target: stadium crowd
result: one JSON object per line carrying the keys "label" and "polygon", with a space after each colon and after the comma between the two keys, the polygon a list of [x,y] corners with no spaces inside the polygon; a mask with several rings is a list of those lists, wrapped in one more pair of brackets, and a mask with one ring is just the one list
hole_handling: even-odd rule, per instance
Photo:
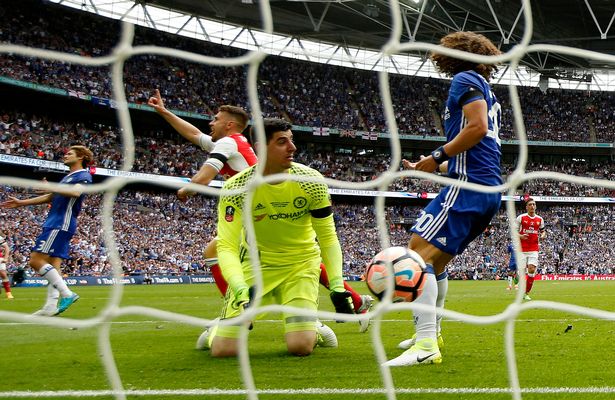
{"label": "stadium crowd", "polygon": [[[38,116],[0,110],[0,153],[52,161],[61,161],[65,150],[72,144],[80,142],[87,143],[97,156],[97,166],[110,169],[120,169],[122,161],[120,130],[116,127],[108,126],[101,123],[64,121],[48,116]],[[207,157],[201,150],[188,144],[178,135],[170,135],[161,130],[139,131],[135,138],[136,155],[132,171],[164,175],[192,177]],[[324,176],[345,181],[366,182],[374,179],[389,168],[391,157],[387,154],[359,154],[358,150],[351,154],[333,151],[323,145],[310,143],[300,146],[295,159],[320,171]],[[615,197],[615,190],[550,180],[533,180],[524,183],[518,190],[518,194],[527,193],[537,196],[584,196]],[[600,164],[591,164],[570,159],[553,164],[534,162],[528,164],[526,171],[551,171],[598,179],[615,180],[615,166],[610,163]],[[388,189],[395,191],[424,192],[433,193],[439,191],[439,185],[432,181],[406,178],[395,180]],[[512,172],[514,165],[503,165],[504,178]]]}
{"label": "stadium crowd", "polygon": [[[117,199],[113,214],[116,245],[121,258],[123,274],[181,275],[207,273],[202,255],[203,247],[215,236],[216,199],[196,195],[185,202],[178,201],[174,193],[122,191]],[[615,273],[615,266],[607,261],[615,258],[614,236],[610,227],[615,226],[615,209],[610,206],[543,206],[537,211],[546,221],[548,235],[542,244],[540,273]],[[335,222],[344,254],[344,274],[359,276],[363,273],[366,263],[382,248],[373,205],[335,203]],[[503,208],[489,229],[449,266],[449,273],[453,279],[499,279],[506,276],[508,257],[506,250],[510,235],[507,215]],[[66,274],[103,276],[111,274],[111,266],[102,236],[101,217],[101,195],[87,196],[80,219],[79,229],[71,245],[71,259],[65,269]],[[7,232],[13,255],[12,269],[26,266],[29,253],[46,213],[45,207],[31,207],[14,210],[4,210],[0,215],[2,225]],[[386,206],[385,213],[389,228],[388,234],[391,245],[405,246],[409,237],[408,230],[420,211],[421,206]],[[16,189],[5,187],[2,196],[12,195]],[[405,223],[398,223],[404,217]]]}
{"label": "stadium crowd", "polygon": [[[298,125],[384,132],[387,128],[379,93],[379,83],[375,72],[346,68],[287,59],[282,63],[275,57],[268,57],[259,68],[259,91],[264,115],[283,116]],[[154,88],[159,88],[168,108],[212,115],[221,104],[235,104],[249,109],[245,86],[246,70],[242,67],[226,68],[196,64],[168,57],[145,55],[130,58],[125,65],[124,78],[126,95],[129,102],[144,104]],[[94,57],[109,54],[116,43],[120,29],[118,22],[48,4],[41,8],[36,0],[28,0],[11,5],[11,11],[4,10],[7,17],[0,21],[0,41]],[[612,104],[611,94],[601,92],[550,90],[545,93],[536,88],[520,87],[519,91],[528,138],[535,140],[583,142],[612,142],[613,108],[602,106]],[[111,82],[108,68],[88,67],[66,63],[10,55],[0,59],[0,75],[14,79],[64,89],[77,96],[81,94],[111,98]],[[447,83],[443,80],[391,75],[390,84],[396,119],[401,133],[419,135],[442,136],[439,107],[446,96]],[[241,55],[240,50],[138,27],[134,45],[151,44],[225,58]],[[502,105],[504,126],[512,127],[512,112],[506,86],[496,86],[496,93]],[[511,128],[500,132],[502,139],[515,139],[515,134]],[[75,34],[75,26],[89,27]]]}

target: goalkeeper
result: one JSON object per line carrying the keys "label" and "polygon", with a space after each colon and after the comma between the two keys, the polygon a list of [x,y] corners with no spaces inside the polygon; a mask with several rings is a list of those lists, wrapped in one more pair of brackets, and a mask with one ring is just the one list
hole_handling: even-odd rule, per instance
{"label": "goalkeeper", "polygon": [[[353,313],[351,294],[344,290],[342,271],[342,254],[335,228],[327,184],[319,182],[297,182],[282,178],[277,183],[261,185],[255,190],[251,205],[256,241],[260,258],[263,283],[262,304],[273,303],[316,311],[318,306],[319,280],[321,256],[327,269],[332,299],[338,312]],[[238,316],[250,303],[249,289],[255,281],[243,225],[243,218],[246,193],[228,195],[224,191],[244,189],[255,173],[257,166],[253,166],[232,177],[224,185],[218,208],[218,256],[222,272],[229,285],[221,318],[228,319]],[[280,174],[290,174],[322,179],[321,174],[314,169],[293,162],[293,156],[296,150],[290,124],[284,120],[267,118],[264,122],[267,154],[264,175]],[[283,318],[287,348],[292,355],[303,356],[310,355],[317,343],[324,346],[337,346],[337,340],[332,330],[318,321],[316,316],[303,316],[284,312]],[[228,357],[237,355],[239,326],[218,325],[207,338],[213,357]]]}

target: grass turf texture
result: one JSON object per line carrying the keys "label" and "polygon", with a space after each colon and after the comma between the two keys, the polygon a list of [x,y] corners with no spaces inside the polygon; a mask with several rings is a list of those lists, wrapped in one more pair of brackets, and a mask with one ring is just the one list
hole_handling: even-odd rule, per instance
{"label": "grass turf texture", "polygon": [[[127,397],[133,399],[177,398],[186,399],[208,398],[225,399],[245,398],[244,394],[226,394],[215,391],[243,389],[238,359],[212,359],[207,352],[194,350],[195,342],[202,330],[197,327],[139,316],[131,316],[115,320],[112,326],[112,342],[114,355],[126,390],[160,390],[199,389],[199,393],[152,394]],[[524,312],[518,318],[515,334],[521,388],[564,388],[615,387],[615,371],[613,364],[615,325],[612,321],[596,320],[577,315],[540,309]],[[71,390],[110,390],[97,348],[97,329],[69,329],[0,321],[3,355],[0,359],[0,370],[4,376],[0,398],[14,391],[33,391],[33,398],[41,398],[41,392]],[[317,348],[312,356],[303,358],[290,357],[286,354],[281,321],[272,321],[278,316],[269,316],[257,322],[250,336],[250,359],[256,386],[258,390],[323,388],[330,389],[382,389],[381,377],[370,341],[370,334],[358,334],[358,324],[326,322],[336,331],[340,345],[337,349]],[[445,343],[443,364],[391,369],[396,389],[487,388],[507,388],[509,383],[504,352],[504,323],[484,326],[444,320],[443,325]],[[140,305],[210,319],[217,317],[222,301],[213,285],[174,285],[126,286],[121,306]],[[513,300],[514,294],[505,290],[505,282],[476,282],[450,281],[447,309],[477,315],[492,315],[503,311]],[[615,282],[539,282],[534,285],[533,298],[615,311]],[[389,312],[383,317],[382,338],[389,359],[400,354],[396,344],[411,335],[410,312]],[[82,299],[62,315],[78,319],[93,317],[106,303],[111,290],[107,287],[77,287]],[[42,303],[46,290],[42,288],[16,288],[14,301],[0,300],[0,310],[33,313]],[[382,393],[341,393],[332,391],[318,394],[284,392],[259,394],[260,399],[306,398],[311,399],[385,399]],[[397,394],[397,399],[510,399],[507,393],[402,393]],[[523,399],[615,399],[615,392],[605,393],[523,393]],[[333,310],[324,289],[321,293],[321,309]],[[362,294],[367,292],[363,282],[354,285]]]}

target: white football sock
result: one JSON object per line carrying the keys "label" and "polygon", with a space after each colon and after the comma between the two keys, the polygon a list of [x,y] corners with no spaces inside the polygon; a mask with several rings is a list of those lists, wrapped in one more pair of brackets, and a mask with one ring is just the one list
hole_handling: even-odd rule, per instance
{"label": "white football sock", "polygon": [[47,288],[47,297],[46,302],[44,307],[47,308],[56,308],[60,294],[58,290],[52,285],[48,283]]}
{"label": "white football sock", "polygon": [[73,293],[67,286],[63,279],[57,270],[51,264],[46,264],[39,270],[39,274],[48,281],[50,285],[57,289],[62,297],[68,297]]}
{"label": "white football sock", "polygon": [[422,304],[430,306],[430,309],[426,311],[418,310],[413,311],[416,334],[416,341],[427,338],[436,339],[436,301],[438,289],[436,281],[435,275],[431,273],[427,273],[422,294],[413,302],[416,304]]}
{"label": "white football sock", "polygon": [[[447,294],[448,288],[448,275],[446,271],[436,277],[438,292],[436,302],[436,307],[439,309],[443,308],[445,303],[445,299]],[[436,330],[438,334],[441,332],[441,326],[442,316],[441,312],[437,309],[436,318]]]}

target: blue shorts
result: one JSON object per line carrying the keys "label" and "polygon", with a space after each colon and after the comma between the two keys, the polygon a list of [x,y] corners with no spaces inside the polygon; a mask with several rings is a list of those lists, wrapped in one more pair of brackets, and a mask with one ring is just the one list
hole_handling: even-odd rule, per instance
{"label": "blue shorts", "polygon": [[46,254],[52,257],[56,257],[66,259],[70,259],[69,254],[70,242],[74,234],[58,229],[44,228],[41,234],[37,238],[34,246],[31,251]]}
{"label": "blue shorts", "polygon": [[512,264],[509,263],[508,267],[508,271],[511,272],[513,272],[517,270],[517,266],[516,263],[512,263]]}
{"label": "blue shorts", "polygon": [[450,186],[443,189],[427,206],[421,213],[411,230],[442,251],[451,255],[461,254],[469,244],[487,228],[492,218],[499,211],[501,200],[501,193],[482,193]]}

